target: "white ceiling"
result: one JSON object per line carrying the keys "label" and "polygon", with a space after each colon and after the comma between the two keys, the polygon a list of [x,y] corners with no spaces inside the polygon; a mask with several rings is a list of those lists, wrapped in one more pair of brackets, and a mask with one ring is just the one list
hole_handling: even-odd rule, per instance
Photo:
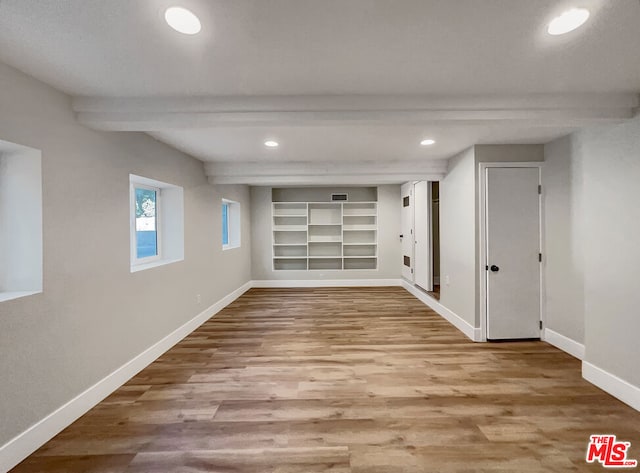
{"label": "white ceiling", "polygon": [[[631,0],[144,0],[0,0],[0,59],[74,96],[103,98],[77,107],[80,121],[99,129],[144,131],[203,160],[216,162],[385,161],[445,158],[475,143],[543,143],[582,126],[629,117],[640,89],[640,1]],[[588,7],[593,15],[585,26],[565,36],[551,37],[544,32],[550,18],[573,6]],[[204,27],[200,35],[186,37],[170,29],[163,20],[163,10],[179,3],[198,14]],[[380,107],[366,105],[381,95],[397,97]],[[261,144],[268,137],[282,143],[277,150],[266,150]],[[421,148],[417,142],[427,135],[437,140],[435,147]],[[411,105],[412,97],[429,97],[428,104],[417,108]],[[287,98],[298,96],[318,99],[294,102]],[[497,117],[496,112],[509,109],[509,117]]]}
{"label": "white ceiling", "polygon": [[[240,161],[274,162],[281,161],[324,161],[335,162],[344,160],[353,161],[363,160],[370,161],[437,159],[447,158],[475,144],[497,144],[508,143],[541,144],[570,132],[575,128],[565,127],[540,128],[530,127],[479,126],[433,127],[410,125],[399,126],[389,125],[360,125],[354,126],[221,127],[209,129],[200,129],[152,132],[152,136],[205,161],[227,162]],[[419,146],[421,138],[435,135],[439,139],[436,146]],[[275,138],[282,144],[276,149],[265,148],[263,141]]]}

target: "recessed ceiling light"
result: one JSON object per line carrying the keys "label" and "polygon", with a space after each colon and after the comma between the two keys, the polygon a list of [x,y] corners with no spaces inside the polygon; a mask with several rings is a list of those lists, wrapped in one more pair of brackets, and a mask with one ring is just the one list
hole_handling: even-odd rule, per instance
{"label": "recessed ceiling light", "polygon": [[279,143],[275,141],[271,140],[267,140],[269,141],[265,141],[264,144],[265,146],[271,148],[275,148],[279,146]]}
{"label": "recessed ceiling light", "polygon": [[181,33],[189,35],[195,35],[201,31],[201,25],[200,21],[196,15],[187,9],[180,7],[170,7],[165,12],[165,20],[173,29]]}
{"label": "recessed ceiling light", "polygon": [[551,35],[561,35],[572,31],[583,25],[588,19],[590,15],[589,10],[582,8],[574,8],[564,12],[560,15],[556,17],[549,23],[548,32]]}
{"label": "recessed ceiling light", "polygon": [[420,144],[423,146],[429,146],[435,144],[435,140],[431,139],[425,139],[420,142]]}

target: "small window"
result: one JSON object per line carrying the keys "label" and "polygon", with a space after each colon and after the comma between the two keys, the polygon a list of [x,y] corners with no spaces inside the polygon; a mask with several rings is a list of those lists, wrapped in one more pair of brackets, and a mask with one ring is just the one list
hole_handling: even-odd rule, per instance
{"label": "small window", "polygon": [[240,231],[241,222],[240,203],[224,199],[222,201],[222,209],[221,213],[222,217],[222,247],[224,250],[236,248],[240,247],[241,244]]}
{"label": "small window", "polygon": [[183,192],[182,187],[130,174],[131,254],[131,271],[134,272],[184,260],[184,215]]}
{"label": "small window", "polygon": [[223,247],[227,247],[229,244],[229,204],[223,201],[222,206],[222,241]]}
{"label": "small window", "polygon": [[158,217],[160,198],[160,189],[135,184],[135,217],[136,251],[136,259],[140,261],[148,261],[159,258],[160,254]]}

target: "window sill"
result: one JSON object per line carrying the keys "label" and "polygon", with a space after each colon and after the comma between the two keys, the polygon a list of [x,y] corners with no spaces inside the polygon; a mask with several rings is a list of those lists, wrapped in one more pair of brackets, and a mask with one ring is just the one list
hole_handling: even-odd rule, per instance
{"label": "window sill", "polygon": [[137,272],[149,269],[182,261],[185,259],[180,258],[178,259],[164,259],[153,261],[154,262],[132,265],[130,269],[131,273]]}
{"label": "window sill", "polygon": [[28,296],[42,293],[41,289],[36,291],[22,291],[4,292],[0,292],[0,302],[3,302],[24,297]]}
{"label": "window sill", "polygon": [[229,250],[236,249],[240,248],[240,245],[234,245],[236,246],[228,245],[223,245],[222,250],[223,248],[223,251]]}

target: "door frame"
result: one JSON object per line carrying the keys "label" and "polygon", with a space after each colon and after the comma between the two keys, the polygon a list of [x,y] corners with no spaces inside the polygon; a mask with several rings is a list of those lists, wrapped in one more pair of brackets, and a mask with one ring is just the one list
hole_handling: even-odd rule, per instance
{"label": "door frame", "polygon": [[[538,185],[542,188],[542,176],[543,162],[488,162],[479,164],[478,171],[478,178],[479,206],[478,210],[479,220],[479,228],[478,269],[480,285],[479,292],[480,316],[481,341],[487,342],[487,306],[488,302],[487,285],[487,273],[486,268],[487,264],[487,200],[486,171],[490,168],[538,168]],[[544,201],[542,193],[539,193],[539,251],[542,255],[542,260],[540,264],[540,320],[542,324],[540,331],[540,339],[544,340],[544,329],[546,325],[544,270],[545,261],[544,242]]]}
{"label": "door frame", "polygon": [[[413,284],[427,292],[433,292],[433,261],[432,234],[431,215],[432,211],[431,207],[432,203],[432,186],[430,181],[416,181],[413,185],[413,248],[414,262],[412,266],[413,270]],[[420,285],[417,280],[418,265],[414,264],[418,261],[417,256],[418,238],[425,238],[425,243],[426,255],[427,263],[423,269],[426,273],[426,284]],[[425,200],[422,207],[425,228],[426,230],[424,235],[419,237],[417,232],[418,212],[417,188],[420,183],[424,183],[426,188],[425,193]]]}
{"label": "door frame", "polygon": [[[410,238],[411,249],[410,254],[410,272],[411,278],[407,279],[403,274],[404,261],[401,262],[401,278],[403,278],[415,286],[415,273],[414,269],[415,259],[415,241],[414,237],[415,229],[415,191],[414,187],[416,181],[409,181],[401,185],[401,200],[400,202],[401,206],[400,211],[404,213],[403,198],[404,200],[403,190],[406,186],[409,192],[410,212],[410,236],[404,235],[404,228],[400,229],[402,235],[401,242],[401,256],[405,256],[402,248],[407,238]],[[402,214],[401,216],[401,228],[402,226]]]}

